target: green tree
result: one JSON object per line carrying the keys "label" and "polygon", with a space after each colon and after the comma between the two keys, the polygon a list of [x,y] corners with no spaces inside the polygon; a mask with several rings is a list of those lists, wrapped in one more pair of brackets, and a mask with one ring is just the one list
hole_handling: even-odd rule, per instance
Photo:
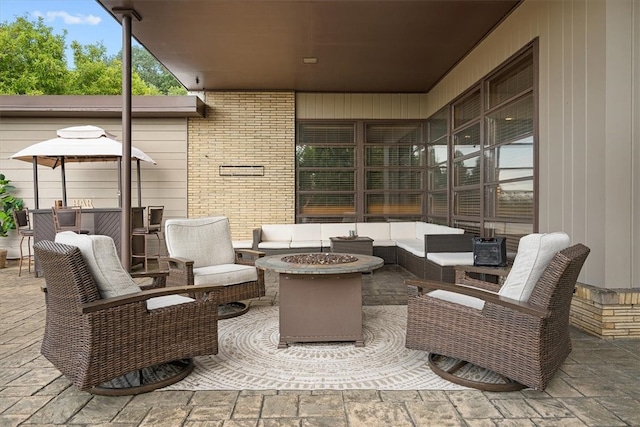
{"label": "green tree", "polygon": [[62,35],[55,35],[52,28],[45,26],[41,17],[35,21],[31,21],[25,17],[19,17],[12,23],[4,22],[0,24],[0,94],[27,94],[31,95],[44,94],[65,94],[68,88],[68,77],[69,73],[65,58],[65,44],[66,32]]}
{"label": "green tree", "polygon": [[132,46],[131,57],[132,55],[132,70],[138,74],[147,85],[156,87],[162,94],[171,95],[183,95],[187,93],[186,89],[181,85],[178,81],[163,65],[142,46]]}
{"label": "green tree", "polygon": [[[71,45],[74,55],[75,70],[71,71],[71,84],[68,94],[99,95],[116,95],[122,93],[122,64],[120,60],[115,58],[109,58],[106,53],[106,47],[101,43],[82,45],[75,41]],[[161,93],[154,87],[146,84],[137,73],[132,72],[132,95],[156,95]]]}

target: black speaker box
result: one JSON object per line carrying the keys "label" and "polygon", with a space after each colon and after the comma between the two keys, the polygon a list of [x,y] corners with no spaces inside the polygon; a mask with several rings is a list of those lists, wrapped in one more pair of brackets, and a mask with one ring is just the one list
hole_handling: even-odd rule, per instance
{"label": "black speaker box", "polygon": [[490,266],[499,267],[507,265],[506,244],[506,240],[504,237],[488,238],[474,237],[473,242],[474,266]]}

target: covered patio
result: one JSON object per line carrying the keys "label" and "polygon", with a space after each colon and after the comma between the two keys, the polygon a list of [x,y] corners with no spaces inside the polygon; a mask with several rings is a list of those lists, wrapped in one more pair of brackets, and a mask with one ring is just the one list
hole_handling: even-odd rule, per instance
{"label": "covered patio", "polygon": [[[4,425],[92,425],[119,424],[134,426],[216,425],[221,426],[305,426],[310,425],[353,426],[464,426],[505,424],[531,426],[631,426],[640,424],[640,395],[637,387],[640,365],[640,348],[637,341],[605,341],[572,328],[573,352],[545,392],[526,390],[509,393],[493,393],[474,390],[434,391],[416,390],[402,391],[355,390],[335,391],[245,390],[157,391],[136,396],[114,397],[98,396],[79,391],[40,355],[39,347],[44,325],[44,301],[40,287],[45,280],[31,277],[18,278],[17,263],[13,262],[2,274],[0,290],[3,344],[0,421]],[[368,278],[363,290],[365,304],[405,304],[406,300],[405,272],[388,266]],[[267,297],[252,304],[278,304],[275,275],[267,280]]]}

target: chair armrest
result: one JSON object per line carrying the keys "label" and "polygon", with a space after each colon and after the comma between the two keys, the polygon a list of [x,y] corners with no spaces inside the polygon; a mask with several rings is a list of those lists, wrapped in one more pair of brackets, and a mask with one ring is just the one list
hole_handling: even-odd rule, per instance
{"label": "chair armrest", "polygon": [[255,250],[251,249],[235,249],[235,264],[251,265],[255,265],[255,260],[261,257],[265,256],[265,252]]}
{"label": "chair armrest", "polygon": [[[504,267],[469,266],[459,265],[454,267],[455,271],[455,283],[471,286],[484,289],[495,292],[497,293],[505,279],[508,275],[512,266]],[[498,277],[498,283],[493,283],[470,277],[468,273],[482,274],[484,279],[484,275],[490,275]]]}
{"label": "chair armrest", "polygon": [[254,250],[258,250],[258,245],[261,241],[261,237],[262,231],[261,227],[253,229],[252,235],[253,237],[253,242],[252,249]]}
{"label": "chair armrest", "polygon": [[443,290],[459,294],[478,298],[486,302],[502,306],[510,309],[541,318],[548,318],[551,311],[532,305],[527,302],[523,302],[501,296],[494,292],[489,291],[468,286],[462,286],[455,284],[440,282],[416,280],[409,279],[404,282],[409,286],[414,286],[422,291],[425,288],[433,290]]}
{"label": "chair armrest", "polygon": [[[111,298],[103,299],[98,300],[82,304],[81,307],[83,314],[99,311],[138,302],[145,301],[151,298],[170,295],[183,294],[193,292],[193,286],[174,286],[166,288],[152,289]],[[209,292],[208,301],[214,301],[218,306],[220,286],[200,286],[197,291],[204,293]]]}
{"label": "chair armrest", "polygon": [[178,257],[164,257],[160,260],[168,263],[169,269],[173,268],[184,269],[188,266],[193,266],[194,262],[194,261],[189,259]]}

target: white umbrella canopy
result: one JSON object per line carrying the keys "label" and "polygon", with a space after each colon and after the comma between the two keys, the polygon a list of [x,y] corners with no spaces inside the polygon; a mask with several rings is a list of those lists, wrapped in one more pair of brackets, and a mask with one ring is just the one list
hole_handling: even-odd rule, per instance
{"label": "white umbrella canopy", "polygon": [[[103,129],[95,126],[88,125],[64,128],[57,131],[58,137],[34,144],[14,154],[9,158],[33,163],[34,171],[34,191],[36,208],[38,208],[38,201],[37,164],[55,168],[61,166],[62,170],[63,192],[63,201],[66,206],[66,181],[64,167],[65,162],[90,162],[113,161],[119,162],[122,157],[122,143],[116,140],[114,136]],[[131,146],[131,159],[137,161],[138,167],[138,187],[140,187],[140,173],[139,162],[143,161],[156,164],[153,159],[137,148]],[[140,203],[140,188],[138,188],[139,201]]]}

